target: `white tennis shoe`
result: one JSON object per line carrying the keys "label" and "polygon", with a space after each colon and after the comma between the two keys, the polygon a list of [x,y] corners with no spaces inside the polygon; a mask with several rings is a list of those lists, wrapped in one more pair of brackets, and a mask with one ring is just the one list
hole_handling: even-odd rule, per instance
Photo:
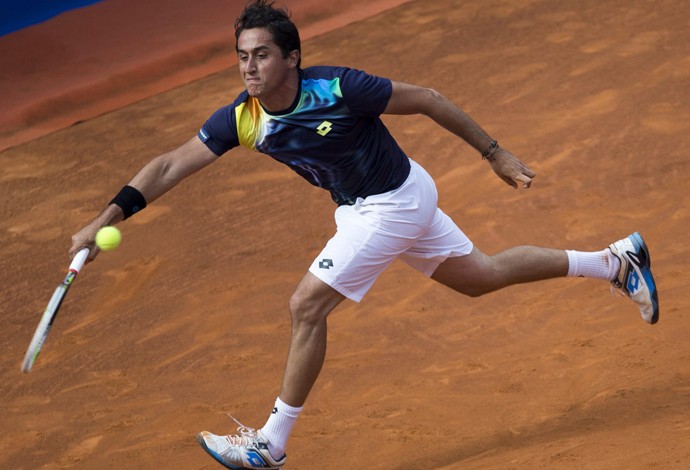
{"label": "white tennis shoe", "polygon": [[261,432],[243,425],[231,416],[239,426],[238,429],[239,435],[228,435],[220,436],[204,431],[200,432],[196,438],[203,449],[217,461],[227,468],[235,470],[244,469],[267,469],[280,470],[286,461],[286,454],[277,460],[273,458],[268,449],[268,441]]}
{"label": "white tennis shoe", "polygon": [[618,275],[611,282],[613,292],[617,291],[630,298],[639,306],[642,318],[648,323],[653,324],[659,320],[659,302],[654,279],[651,270],[651,261],[648,249],[641,235],[636,232],[626,238],[613,243],[609,247],[613,255],[619,259],[621,264]]}

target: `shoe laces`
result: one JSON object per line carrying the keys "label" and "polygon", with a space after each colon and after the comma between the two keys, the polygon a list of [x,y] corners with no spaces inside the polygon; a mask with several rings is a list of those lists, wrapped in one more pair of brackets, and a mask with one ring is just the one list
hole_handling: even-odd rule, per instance
{"label": "shoe laces", "polygon": [[235,446],[249,446],[253,444],[258,437],[257,433],[255,429],[244,425],[238,421],[235,417],[228,413],[228,415],[238,426],[237,431],[240,435],[229,435],[225,436],[230,445]]}
{"label": "shoe laces", "polygon": [[629,298],[629,295],[624,292],[622,288],[617,287],[612,283],[610,287],[612,297],[622,297]]}

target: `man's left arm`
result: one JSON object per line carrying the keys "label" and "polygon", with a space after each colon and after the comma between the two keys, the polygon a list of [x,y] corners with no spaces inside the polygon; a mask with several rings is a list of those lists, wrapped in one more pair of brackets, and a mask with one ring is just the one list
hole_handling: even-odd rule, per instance
{"label": "man's left arm", "polygon": [[431,89],[405,83],[392,81],[392,94],[384,113],[401,115],[418,114],[426,115],[443,127],[461,138],[483,155],[490,163],[494,172],[510,186],[517,188],[520,182],[524,188],[529,188],[535,173],[511,153],[497,144],[474,120],[441,94]]}

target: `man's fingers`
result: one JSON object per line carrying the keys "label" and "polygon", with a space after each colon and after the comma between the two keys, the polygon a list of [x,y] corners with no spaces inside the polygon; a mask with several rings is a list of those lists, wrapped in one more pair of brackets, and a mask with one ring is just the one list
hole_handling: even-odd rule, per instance
{"label": "man's fingers", "polygon": [[497,175],[510,186],[517,189],[519,185],[526,189],[531,187],[532,180],[537,174],[505,149],[501,148],[499,151],[500,158],[497,157],[490,160],[492,168]]}
{"label": "man's fingers", "polygon": [[502,180],[507,184],[515,189],[517,189],[517,184],[512,178],[508,177],[502,177]]}
{"label": "man's fingers", "polygon": [[100,247],[99,249],[96,245],[90,247],[90,252],[88,257],[87,262],[92,262],[100,252]]}
{"label": "man's fingers", "polygon": [[92,243],[90,244],[78,243],[80,244],[74,244],[68,252],[69,259],[73,259],[74,257],[81,249],[85,248],[89,248],[89,254],[86,260],[86,263],[92,262],[101,250]]}
{"label": "man's fingers", "polygon": [[517,183],[521,182],[523,188],[530,188],[532,180],[530,177],[523,173],[520,173],[513,178],[516,184],[514,187],[516,187]]}

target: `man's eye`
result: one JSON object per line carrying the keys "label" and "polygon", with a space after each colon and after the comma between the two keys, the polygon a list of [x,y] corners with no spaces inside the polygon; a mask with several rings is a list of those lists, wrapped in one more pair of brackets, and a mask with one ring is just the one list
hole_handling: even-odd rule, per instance
{"label": "man's eye", "polygon": [[245,61],[247,60],[247,56],[243,55],[240,55],[239,58],[240,61]]}

